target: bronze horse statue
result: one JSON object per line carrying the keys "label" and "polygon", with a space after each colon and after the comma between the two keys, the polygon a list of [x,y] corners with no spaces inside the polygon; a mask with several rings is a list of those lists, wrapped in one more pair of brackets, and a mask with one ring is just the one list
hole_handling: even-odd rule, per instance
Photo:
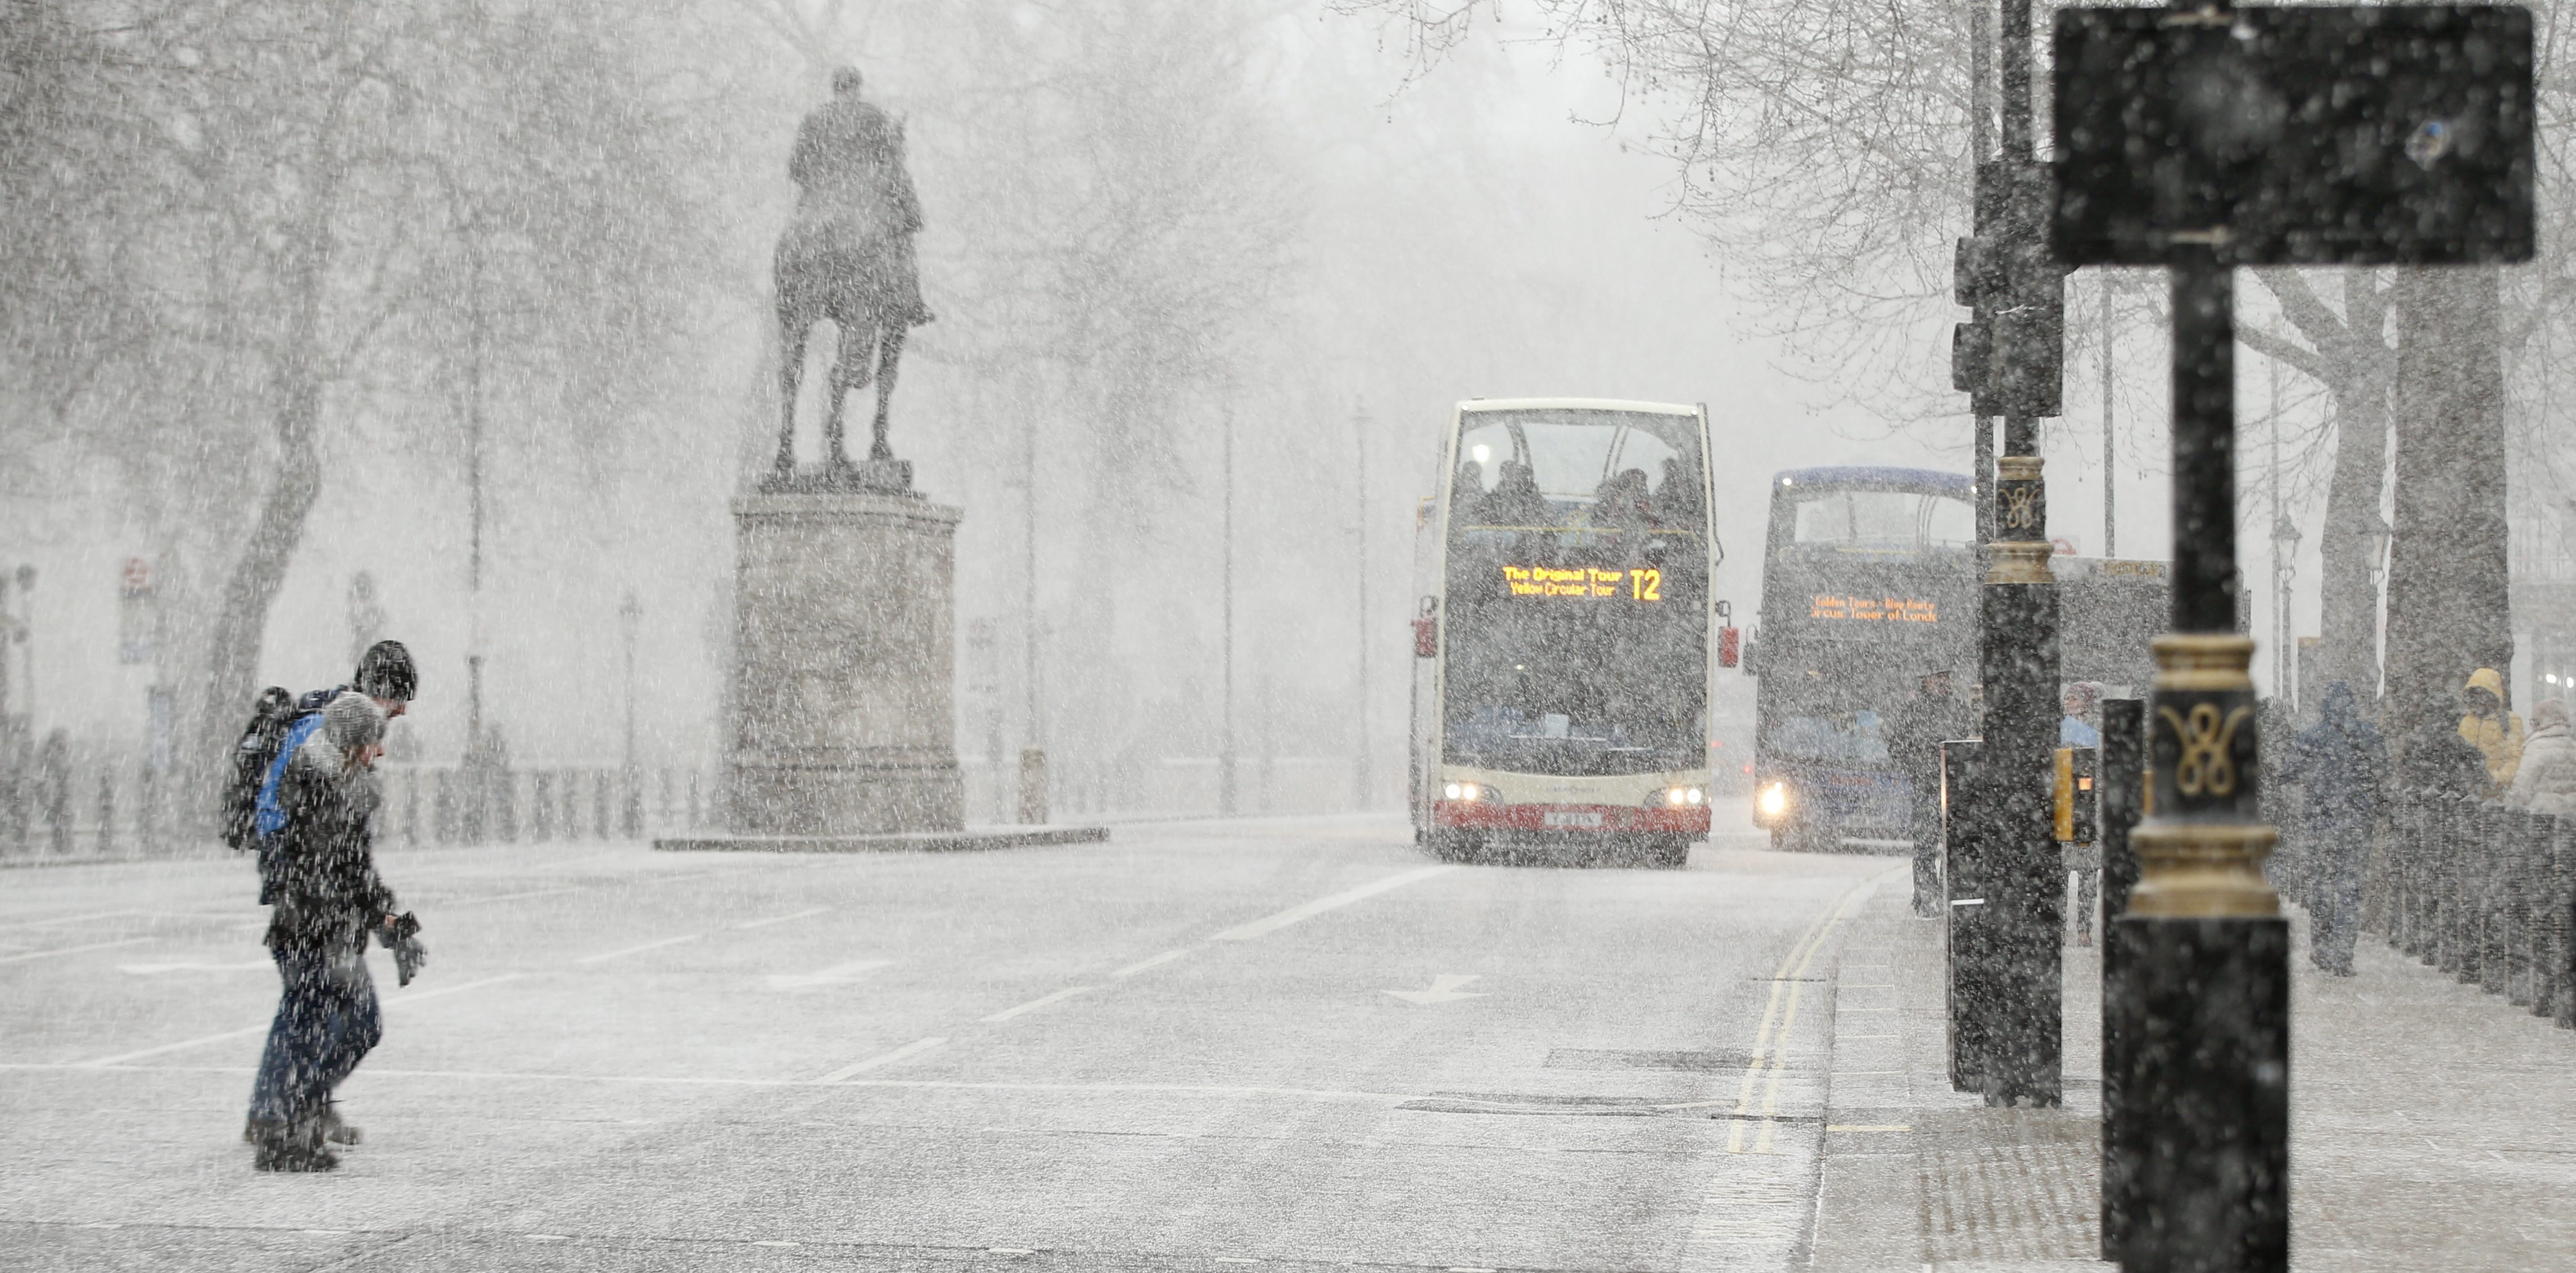
{"label": "bronze horse statue", "polygon": [[[844,67],[833,76],[834,99],[807,116],[799,131],[789,170],[802,191],[796,218],[781,237],[774,257],[776,311],[782,337],[782,429],[770,488],[798,486],[793,449],[796,408],[808,338],[815,323],[830,317],[841,337],[831,369],[823,487],[909,487],[888,445],[889,404],[907,330],[932,318],[920,295],[911,236],[921,227],[920,207],[904,162],[903,125],[859,97],[860,75]],[[846,394],[874,382],[877,392],[868,468],[863,473],[846,458],[844,422]]]}
{"label": "bronze horse statue", "polygon": [[782,338],[781,364],[782,424],[774,473],[779,481],[791,480],[794,472],[793,432],[807,345],[815,325],[827,317],[838,327],[839,343],[829,374],[828,411],[824,427],[827,473],[833,479],[852,470],[845,444],[846,395],[873,383],[877,389],[869,461],[886,462],[894,458],[888,443],[889,408],[904,340],[917,312],[918,292],[898,281],[900,245],[890,237],[856,238],[834,219],[809,222],[801,219],[781,237],[774,260],[776,311]]}

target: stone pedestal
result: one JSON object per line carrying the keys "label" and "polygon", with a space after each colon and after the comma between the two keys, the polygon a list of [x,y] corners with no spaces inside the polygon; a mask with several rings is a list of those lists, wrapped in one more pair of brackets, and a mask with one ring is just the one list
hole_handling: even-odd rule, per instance
{"label": "stone pedestal", "polygon": [[736,836],[846,836],[957,831],[963,827],[962,779],[953,747],[953,558],[958,509],[930,503],[913,494],[848,493],[763,493],[734,501],[738,540],[736,656],[729,783],[729,830]]}

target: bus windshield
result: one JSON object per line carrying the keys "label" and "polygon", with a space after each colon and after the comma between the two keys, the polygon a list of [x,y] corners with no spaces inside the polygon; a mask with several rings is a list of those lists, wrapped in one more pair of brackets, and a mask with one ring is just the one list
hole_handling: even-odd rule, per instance
{"label": "bus windshield", "polygon": [[1819,489],[1812,496],[1795,499],[1793,543],[1863,550],[1917,552],[1940,548],[1963,548],[1973,544],[1975,524],[1974,504],[1952,496],[1904,491],[1857,489]]}
{"label": "bus windshield", "polygon": [[1654,773],[1705,764],[1709,542],[1698,416],[1588,409],[1471,412],[1463,422],[1450,494],[1444,694],[1447,762],[1503,771],[1574,775]]}

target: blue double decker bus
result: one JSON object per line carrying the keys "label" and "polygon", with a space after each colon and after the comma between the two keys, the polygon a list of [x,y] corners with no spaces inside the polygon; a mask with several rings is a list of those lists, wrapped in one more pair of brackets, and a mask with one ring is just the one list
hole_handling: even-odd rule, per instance
{"label": "blue double decker bus", "polygon": [[1771,483],[1759,633],[1748,660],[1757,677],[1754,819],[1780,849],[1894,851],[1906,847],[1914,792],[1888,753],[1883,726],[1929,673],[1948,670],[1963,697],[1978,679],[1975,487],[1966,475],[1904,468],[1836,467],[1782,471]]}

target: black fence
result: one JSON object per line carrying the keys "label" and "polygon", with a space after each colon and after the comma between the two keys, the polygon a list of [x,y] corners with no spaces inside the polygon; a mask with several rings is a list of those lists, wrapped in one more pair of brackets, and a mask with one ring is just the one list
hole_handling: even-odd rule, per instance
{"label": "black fence", "polygon": [[2381,933],[2394,948],[2566,1027],[2576,1027],[2576,818],[2536,813],[2489,801],[2433,796],[2394,801],[2371,883],[2363,929]]}

